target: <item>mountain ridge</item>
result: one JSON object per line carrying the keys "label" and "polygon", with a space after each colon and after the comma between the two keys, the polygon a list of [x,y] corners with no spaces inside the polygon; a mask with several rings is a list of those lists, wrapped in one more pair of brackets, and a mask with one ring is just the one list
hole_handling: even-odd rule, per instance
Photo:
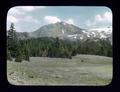
{"label": "mountain ridge", "polygon": [[112,45],[112,29],[111,27],[101,28],[87,29],[79,28],[78,26],[71,24],[69,24],[65,22],[57,22],[57,23],[45,25],[36,30],[32,32],[27,33],[29,32],[27,32],[19,33],[19,38],[23,39],[27,38],[25,37],[26,35],[28,39],[29,38],[33,38],[44,37],[52,37],[54,38],[59,37],[61,39],[79,40],[83,40],[92,39],[92,40],[99,39],[109,40],[111,43]]}

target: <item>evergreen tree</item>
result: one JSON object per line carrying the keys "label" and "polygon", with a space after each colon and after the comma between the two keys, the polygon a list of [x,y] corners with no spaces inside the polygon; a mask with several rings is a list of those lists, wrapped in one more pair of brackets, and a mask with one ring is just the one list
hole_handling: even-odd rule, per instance
{"label": "evergreen tree", "polygon": [[10,52],[12,57],[16,57],[17,49],[17,38],[15,30],[14,25],[12,22],[9,30],[8,29],[7,42],[7,47]]}
{"label": "evergreen tree", "polygon": [[[8,53],[8,57],[10,57],[13,58],[11,57],[15,58],[19,58],[17,57],[21,58],[21,52],[19,40],[18,40],[14,26],[14,25],[12,22],[9,30],[8,29],[7,40],[7,51],[10,51],[6,53]],[[23,60],[19,59],[20,62]],[[16,60],[15,59],[15,61],[16,61]]]}
{"label": "evergreen tree", "polygon": [[112,49],[112,46],[108,43],[106,41],[102,40],[96,42],[91,40],[84,41],[80,41],[74,42],[66,40],[62,40],[58,38],[50,38],[44,37],[42,38],[34,38],[20,41],[20,46],[21,44],[20,50],[24,56],[24,60],[25,59],[29,61],[29,56],[37,57],[36,56],[42,57],[40,56],[45,57],[55,57],[66,58],[70,58],[71,60],[72,56],[74,56],[78,54],[92,54],[97,55],[112,56],[111,54],[112,52],[111,53]]}
{"label": "evergreen tree", "polygon": [[56,37],[56,41],[55,44],[56,48],[59,48],[60,44],[60,41],[58,37]]}
{"label": "evergreen tree", "polygon": [[30,61],[30,56],[29,58],[30,55],[29,48],[27,44],[25,46],[25,60]]}

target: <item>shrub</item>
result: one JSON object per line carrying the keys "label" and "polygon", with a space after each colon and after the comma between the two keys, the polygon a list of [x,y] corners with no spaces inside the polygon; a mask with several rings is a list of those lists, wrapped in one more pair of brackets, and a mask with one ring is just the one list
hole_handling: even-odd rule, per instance
{"label": "shrub", "polygon": [[68,56],[69,59],[72,59],[72,56]]}
{"label": "shrub", "polygon": [[15,62],[22,62],[22,58],[21,57],[17,57],[15,60]]}
{"label": "shrub", "polygon": [[83,58],[81,61],[82,62],[84,62]]}

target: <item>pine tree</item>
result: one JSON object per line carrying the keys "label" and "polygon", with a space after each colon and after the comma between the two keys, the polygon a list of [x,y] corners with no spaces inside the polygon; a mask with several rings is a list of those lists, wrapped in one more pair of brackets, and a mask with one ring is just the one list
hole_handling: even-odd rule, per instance
{"label": "pine tree", "polygon": [[30,61],[30,57],[29,59],[30,53],[29,48],[27,44],[25,46],[25,60]]}
{"label": "pine tree", "polygon": [[14,26],[14,25],[12,22],[9,30],[8,29],[7,40],[7,51],[10,51],[6,53],[8,53],[8,56],[6,57],[11,58],[9,57],[13,58],[11,57],[16,58],[15,61],[17,62],[21,62],[22,60],[21,52],[20,43],[17,37],[16,32]]}
{"label": "pine tree", "polygon": [[14,25],[15,24],[11,23],[10,30],[8,30],[7,41],[7,47],[11,54],[11,56],[15,58],[16,56],[18,43],[17,45],[17,38],[15,30]]}
{"label": "pine tree", "polygon": [[60,43],[60,41],[58,37],[56,37],[55,45],[57,49],[58,47],[59,49]]}

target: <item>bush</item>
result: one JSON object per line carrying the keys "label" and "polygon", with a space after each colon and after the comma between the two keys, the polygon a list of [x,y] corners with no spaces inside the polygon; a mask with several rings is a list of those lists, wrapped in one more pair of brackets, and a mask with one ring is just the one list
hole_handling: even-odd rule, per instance
{"label": "bush", "polygon": [[21,57],[17,57],[15,60],[15,62],[22,62],[22,58]]}
{"label": "bush", "polygon": [[83,58],[81,61],[82,62],[84,62]]}
{"label": "bush", "polygon": [[72,59],[72,56],[68,56],[69,59]]}

